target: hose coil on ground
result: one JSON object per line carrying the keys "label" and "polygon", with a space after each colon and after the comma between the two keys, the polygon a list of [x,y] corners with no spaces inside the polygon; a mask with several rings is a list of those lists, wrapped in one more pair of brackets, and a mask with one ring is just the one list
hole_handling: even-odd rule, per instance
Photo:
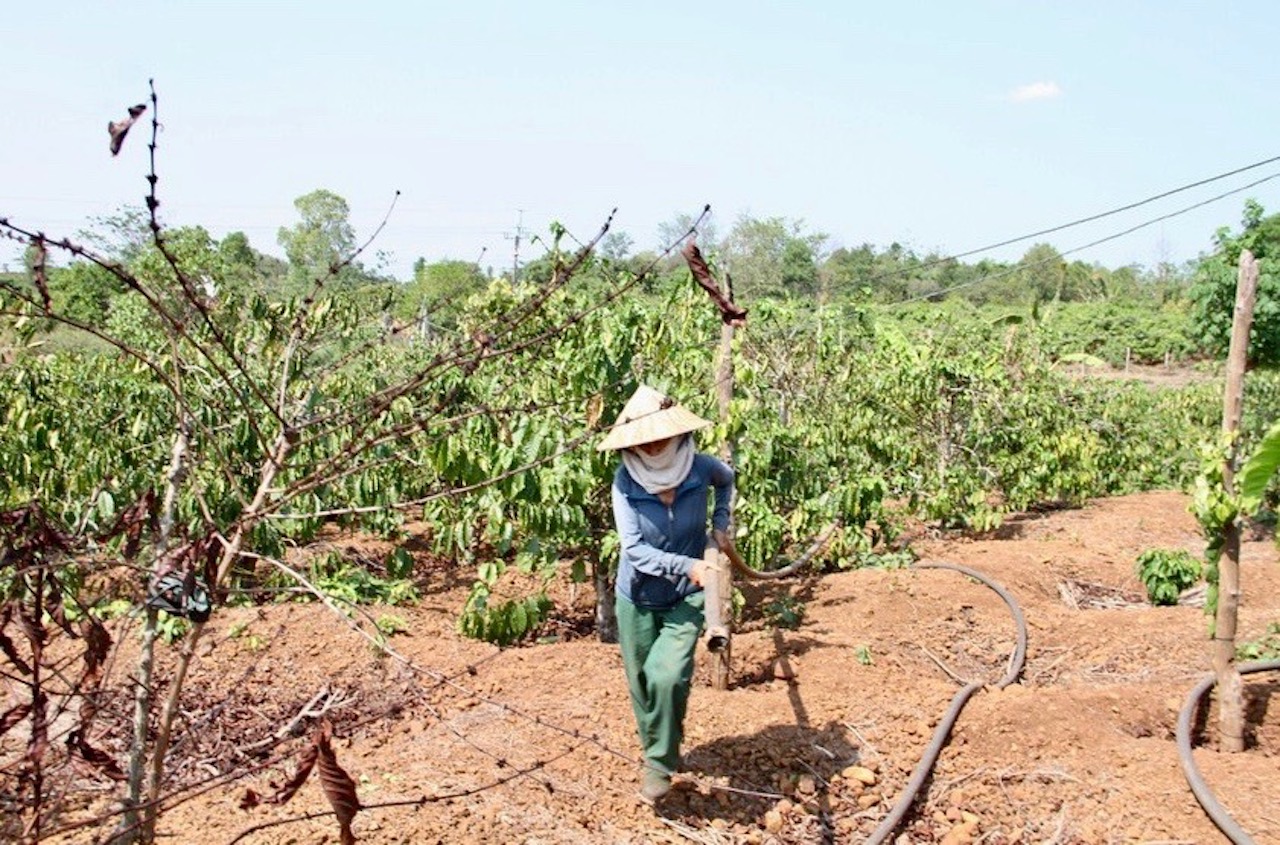
{"label": "hose coil on ground", "polygon": [[[1222,804],[1218,801],[1198,770],[1192,753],[1191,736],[1191,726],[1196,711],[1204,695],[1216,683],[1216,676],[1211,672],[1193,688],[1186,698],[1178,719],[1176,733],[1176,742],[1184,774],[1195,797],[1217,827],[1236,845],[1253,845],[1254,841],[1239,825]],[[1241,675],[1259,672],[1280,670],[1280,659],[1241,664],[1238,669]]]}

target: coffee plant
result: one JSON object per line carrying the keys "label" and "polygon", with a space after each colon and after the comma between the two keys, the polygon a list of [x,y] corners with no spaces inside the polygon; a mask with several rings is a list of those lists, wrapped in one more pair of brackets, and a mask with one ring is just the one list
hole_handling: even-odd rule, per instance
{"label": "coffee plant", "polygon": [[1148,598],[1154,605],[1176,605],[1181,592],[1194,585],[1200,578],[1202,565],[1184,550],[1151,549],[1143,552],[1137,557],[1136,566],[1138,576],[1146,588]]}

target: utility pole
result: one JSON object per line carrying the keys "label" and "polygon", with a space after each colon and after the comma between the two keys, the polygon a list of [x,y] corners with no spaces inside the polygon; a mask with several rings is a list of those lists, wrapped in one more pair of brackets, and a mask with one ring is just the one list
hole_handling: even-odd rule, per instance
{"label": "utility pole", "polygon": [[518,284],[519,262],[519,254],[520,244],[523,233],[523,228],[522,224],[523,216],[523,209],[517,209],[519,216],[514,236],[504,233],[504,237],[514,241],[512,273],[512,283],[513,287]]}

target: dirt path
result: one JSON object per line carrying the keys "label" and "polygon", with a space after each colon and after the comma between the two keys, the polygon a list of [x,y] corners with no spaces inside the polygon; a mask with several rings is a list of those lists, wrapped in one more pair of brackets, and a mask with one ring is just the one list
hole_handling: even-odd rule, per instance
{"label": "dirt path", "polygon": [[[322,691],[337,729],[337,759],[355,779],[364,809],[353,826],[361,843],[802,843],[863,841],[891,806],[959,685],[939,664],[960,677],[994,680],[1002,674],[1013,640],[1009,614],[995,593],[954,572],[863,570],[749,593],[755,609],[777,600],[805,612],[797,630],[768,628],[756,612],[734,639],[735,685],[727,692],[711,691],[705,652],[687,722],[687,779],[657,813],[636,803],[636,744],[617,648],[584,639],[500,651],[456,636],[452,622],[464,591],[458,585],[427,593],[419,607],[393,609],[408,629],[390,641],[398,655],[438,675],[416,674],[353,634],[345,621],[312,604],[231,611],[218,618],[191,686],[190,714],[219,706],[220,719],[190,731],[187,778],[215,771],[237,753],[242,765],[263,759],[246,745],[275,731]],[[1225,843],[1196,803],[1181,774],[1172,734],[1182,699],[1209,665],[1205,618],[1200,607],[1147,607],[1133,570],[1136,554],[1153,547],[1201,550],[1198,533],[1181,494],[1155,493],[1100,501],[1085,508],[1016,520],[991,539],[918,543],[923,558],[972,566],[1005,584],[1022,603],[1031,641],[1022,681],[1003,691],[981,690],[972,698],[899,842],[1066,843]],[[1244,755],[1219,755],[1210,744],[1197,750],[1197,762],[1221,799],[1259,843],[1279,843],[1280,677],[1257,676],[1247,682],[1254,744]],[[239,808],[248,788],[267,796],[287,777],[287,765],[276,763],[235,784],[216,788],[166,814],[161,826],[175,841],[225,843],[257,825],[328,809],[314,776],[287,805]],[[1241,639],[1259,638],[1280,616],[1280,568],[1274,544],[1257,540],[1244,548]],[[330,816],[257,830],[239,841],[276,844],[337,842],[337,824]],[[298,751],[301,739],[288,739],[277,750]]]}

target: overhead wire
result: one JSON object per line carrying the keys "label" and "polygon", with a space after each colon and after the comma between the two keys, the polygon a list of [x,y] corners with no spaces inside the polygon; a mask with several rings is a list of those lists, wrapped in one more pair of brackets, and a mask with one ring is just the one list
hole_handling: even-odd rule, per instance
{"label": "overhead wire", "polygon": [[[1006,269],[936,291],[911,297],[891,304],[898,305],[908,304],[926,299],[931,299],[990,280],[1010,275],[1028,268],[1054,262],[1060,258],[1115,240],[1166,220],[1171,219],[1273,180],[1280,177],[1279,172],[1250,183],[1171,212],[1145,221],[1120,231],[1081,245],[1059,252],[1054,256],[1027,264],[1020,263]],[[922,264],[911,269],[919,269]]]}
{"label": "overhead wire", "polygon": [[1141,207],[1168,197],[1280,161],[1280,156],[1274,156],[1229,171],[1181,185],[1131,203],[1021,235],[927,261],[907,269],[891,271],[871,277],[872,281],[947,263],[1035,238],[1072,228]]}

